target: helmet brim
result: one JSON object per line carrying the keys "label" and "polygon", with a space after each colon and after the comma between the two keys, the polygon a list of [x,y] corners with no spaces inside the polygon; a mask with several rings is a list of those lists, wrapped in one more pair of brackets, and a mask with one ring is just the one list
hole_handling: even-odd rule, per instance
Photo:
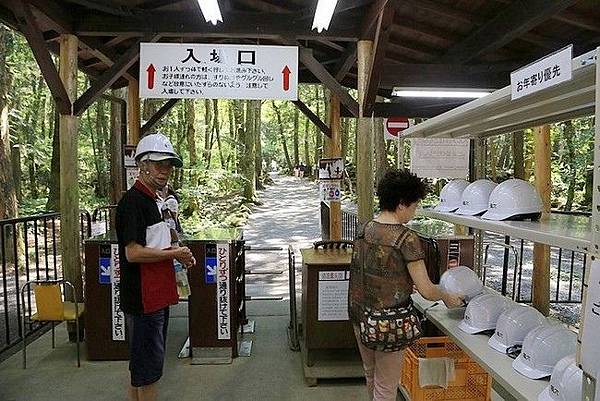
{"label": "helmet brim", "polygon": [[506,345],[500,342],[495,332],[492,337],[489,338],[488,344],[491,348],[503,354],[505,354],[509,347]]}
{"label": "helmet brim", "polygon": [[538,396],[538,401],[555,401],[558,399],[553,398],[551,394],[550,385],[547,385]]}
{"label": "helmet brim", "polygon": [[456,326],[461,330],[469,334],[477,334],[487,330],[488,329],[477,328],[470,325],[465,322],[465,320],[463,320]]}
{"label": "helmet brim", "polygon": [[139,157],[140,160],[147,160],[157,162],[167,160],[171,161],[173,166],[179,168],[183,167],[183,162],[178,155],[168,153],[162,154],[154,152],[150,152],[152,153],[147,153]]}
{"label": "helmet brim", "polygon": [[457,214],[469,216],[474,216],[482,213],[486,211],[488,209],[486,208],[462,208],[462,207],[455,211],[456,215]]}
{"label": "helmet brim", "polygon": [[435,207],[434,210],[441,212],[452,212],[456,211],[459,207],[457,206],[445,206],[440,204]]}
{"label": "helmet brim", "polygon": [[507,211],[497,211],[489,210],[480,217],[483,219],[499,221],[508,219],[514,216],[521,215],[525,215],[537,213],[541,213],[540,209],[531,208],[527,208],[516,211],[511,212]]}
{"label": "helmet brim", "polygon": [[524,376],[535,380],[550,376],[550,372],[540,371],[542,370],[535,369],[526,364],[524,360],[523,354],[520,354],[513,362],[512,366],[516,371]]}

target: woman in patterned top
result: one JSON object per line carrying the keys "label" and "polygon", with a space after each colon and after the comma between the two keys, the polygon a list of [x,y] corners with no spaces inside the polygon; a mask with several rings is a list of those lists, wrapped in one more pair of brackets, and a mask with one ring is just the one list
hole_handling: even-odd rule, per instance
{"label": "woman in patterned top", "polygon": [[410,306],[414,286],[424,298],[433,301],[441,300],[449,307],[461,306],[463,301],[460,296],[443,292],[439,287],[430,281],[424,261],[424,253],[418,236],[404,225],[413,218],[419,202],[425,197],[427,189],[425,184],[415,175],[406,170],[393,170],[386,173],[377,186],[377,192],[381,213],[373,220],[366,223],[360,230],[359,237],[367,243],[368,254],[363,256],[361,262],[355,247],[350,276],[349,311],[354,328],[363,363],[369,394],[373,401],[396,401],[398,385],[401,375],[404,351],[387,352],[370,349],[361,343],[359,332],[360,317],[364,310],[370,308],[378,310],[389,308]]}

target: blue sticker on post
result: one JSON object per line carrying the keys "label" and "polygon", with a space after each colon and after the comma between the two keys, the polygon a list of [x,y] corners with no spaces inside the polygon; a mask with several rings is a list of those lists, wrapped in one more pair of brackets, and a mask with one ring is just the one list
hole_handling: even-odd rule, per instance
{"label": "blue sticker on post", "polygon": [[205,269],[205,284],[216,284],[217,264],[217,248],[216,244],[206,244]]}
{"label": "blue sticker on post", "polygon": [[110,245],[101,245],[99,251],[99,284],[110,284],[111,277],[111,250]]}

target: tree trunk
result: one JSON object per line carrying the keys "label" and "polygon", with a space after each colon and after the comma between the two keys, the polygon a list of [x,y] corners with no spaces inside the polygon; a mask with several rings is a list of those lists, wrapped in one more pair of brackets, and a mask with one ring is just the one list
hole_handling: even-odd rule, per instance
{"label": "tree trunk", "polygon": [[494,138],[489,138],[488,140],[489,152],[489,156],[490,176],[492,181],[496,181],[497,179],[497,161],[498,163],[497,154],[497,147],[496,142]]}
{"label": "tree trunk", "polygon": [[575,134],[575,130],[571,120],[564,122],[564,124],[562,133],[565,140],[567,154],[568,172],[569,170],[568,179],[568,185],[566,201],[564,208],[568,211],[572,210],[575,192],[577,168],[575,154],[575,146],[574,148],[573,138]]}
{"label": "tree trunk", "polygon": [[254,163],[255,169],[256,185],[256,189],[264,189],[262,182],[263,178],[262,157],[262,145],[261,138],[262,140],[261,129],[262,105],[262,101],[255,101],[254,135],[255,143],[255,158]]}
{"label": "tree trunk", "polygon": [[233,100],[233,110],[235,129],[236,134],[234,140],[236,151],[236,156],[235,165],[238,173],[242,172],[240,163],[243,158],[243,154],[247,151],[243,147],[243,140],[245,136],[244,131],[244,111],[243,107],[244,105],[243,101],[239,100]]}
{"label": "tree trunk", "polygon": [[294,107],[293,128],[293,150],[294,162],[294,166],[299,166],[299,109],[296,107]]}
{"label": "tree trunk", "polygon": [[520,131],[513,134],[512,137],[513,169],[515,178],[524,179],[525,175],[524,154],[523,150],[524,148],[524,138],[523,131]]}
{"label": "tree trunk", "polygon": [[227,158],[226,167],[228,169],[232,168],[231,163],[235,163],[237,153],[236,130],[235,125],[234,108],[234,104],[232,100],[228,100],[228,113],[229,129],[229,133],[231,140],[232,145],[232,149]]}
{"label": "tree trunk", "polygon": [[507,164],[507,160],[509,155],[509,152],[511,145],[507,139],[508,138],[502,138],[501,143],[502,143],[501,148],[500,155],[498,159],[498,165],[497,163],[498,169],[499,167],[502,172],[505,170]]}
{"label": "tree trunk", "polygon": [[312,163],[311,163],[309,146],[310,136],[310,123],[308,118],[304,118],[304,160],[306,164],[309,168],[312,168]]}
{"label": "tree trunk", "polygon": [[280,110],[276,105],[274,101],[272,101],[272,105],[276,115],[278,124],[279,134],[283,149],[288,171],[293,171],[293,167],[288,150],[283,125],[283,123]]}
{"label": "tree trunk", "polygon": [[101,198],[106,197],[107,193],[106,176],[105,177],[106,167],[104,166],[105,154],[103,150],[104,148],[103,134],[104,130],[104,106],[105,102],[103,98],[99,98],[96,103],[96,110],[95,129],[92,130],[91,135],[94,156],[94,160],[97,174],[97,178],[96,195]]}
{"label": "tree trunk", "polygon": [[342,146],[342,159],[346,164],[346,158],[348,151],[348,142],[350,126],[350,119],[346,118],[342,118],[341,120],[341,124]]}
{"label": "tree trunk", "polygon": [[224,156],[220,133],[220,124],[218,110],[219,112],[219,106],[218,99],[213,99],[214,118],[214,122],[213,126],[216,138],[218,149],[220,164],[222,169],[226,169],[226,160]]}
{"label": "tree trunk", "polygon": [[59,119],[59,114],[55,107],[54,114],[54,125],[52,145],[52,153],[49,186],[49,193],[46,208],[47,211],[60,211],[60,148]]}
{"label": "tree trunk", "polygon": [[[124,191],[124,186],[123,177],[124,173],[123,156],[123,133],[122,131],[124,122],[121,117],[122,113],[121,107],[124,107],[120,103],[110,102],[110,109],[110,171],[111,180],[110,191],[110,204],[115,205],[120,201],[122,192]],[[126,96],[123,90],[119,89],[111,91],[113,96],[124,99]],[[114,219],[115,213],[111,210],[111,226],[114,226]]]}
{"label": "tree trunk", "polygon": [[197,161],[196,143],[195,136],[195,114],[194,99],[187,99],[184,101],[186,112],[186,134],[187,144],[189,155],[189,167],[191,168],[196,165]]}
{"label": "tree trunk", "polygon": [[[315,164],[318,165],[319,161],[322,157],[322,133],[316,128],[315,155]],[[321,117],[320,113],[319,86],[315,86],[315,92],[316,110],[316,114],[320,119]]]}
{"label": "tree trunk", "polygon": [[11,74],[8,66],[6,62],[6,56],[9,50],[10,44],[10,34],[4,26],[0,26],[0,188],[2,192],[0,199],[0,219],[16,217],[17,213],[17,200],[14,182],[13,172],[11,162],[11,151],[9,131],[9,102],[8,95],[11,91]]}
{"label": "tree trunk", "polygon": [[41,89],[44,84],[43,77],[41,75],[37,76],[37,81],[32,80],[32,87],[34,95],[34,100],[32,104],[32,107],[27,113],[25,129],[26,133],[28,148],[26,160],[27,160],[27,165],[29,185],[30,195],[34,199],[38,197],[39,192],[38,187],[37,166],[35,154],[34,152],[36,148],[36,129],[40,114]]}
{"label": "tree trunk", "polygon": [[375,160],[375,184],[376,186],[384,175],[388,168],[386,146],[383,129],[383,121],[381,118],[377,118],[374,120],[375,130],[374,134]]}
{"label": "tree trunk", "polygon": [[210,156],[211,150],[211,143],[212,119],[213,118],[212,113],[211,100],[206,98],[204,102],[205,106],[205,124],[204,147],[204,159],[206,162],[207,169],[210,168],[211,154]]}
{"label": "tree trunk", "polygon": [[[162,101],[159,99],[146,99],[143,101],[142,112],[142,120],[143,118],[142,126],[146,122],[150,120],[150,118],[154,116],[156,112],[160,109]],[[153,125],[147,133],[151,132],[156,125]]]}
{"label": "tree trunk", "polygon": [[240,161],[241,173],[244,178],[244,198],[249,202],[253,201],[255,196],[255,170],[254,165],[255,157],[254,153],[255,147],[255,141],[254,136],[255,124],[254,120],[256,115],[255,108],[255,101],[248,100],[246,103],[246,112],[245,129],[243,133],[243,137],[244,151]]}

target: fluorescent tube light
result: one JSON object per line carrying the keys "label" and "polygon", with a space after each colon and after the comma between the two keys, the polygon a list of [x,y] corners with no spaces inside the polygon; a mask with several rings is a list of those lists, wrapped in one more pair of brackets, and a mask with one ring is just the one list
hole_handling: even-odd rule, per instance
{"label": "fluorescent tube light", "polygon": [[409,89],[394,89],[391,96],[404,97],[427,97],[450,98],[478,98],[483,97],[489,94],[491,92],[481,91],[457,90],[449,90]]}
{"label": "fluorescent tube light", "polygon": [[197,0],[200,7],[206,22],[210,22],[214,25],[217,25],[218,22],[223,22],[221,12],[217,0]]}
{"label": "fluorescent tube light", "polygon": [[317,29],[318,33],[328,29],[336,6],[338,0],[318,0],[312,27],[311,29]]}

